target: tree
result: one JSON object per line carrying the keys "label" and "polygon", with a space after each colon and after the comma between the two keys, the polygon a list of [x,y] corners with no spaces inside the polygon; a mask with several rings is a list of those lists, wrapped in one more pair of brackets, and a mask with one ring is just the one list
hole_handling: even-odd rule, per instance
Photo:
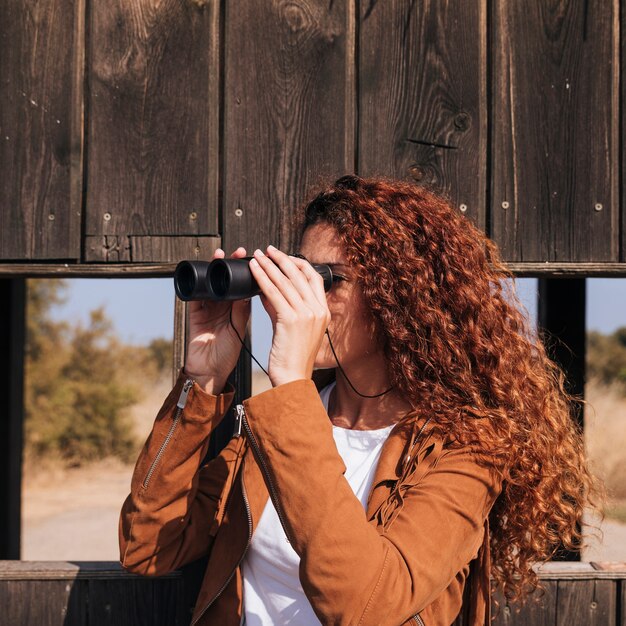
{"label": "tree", "polygon": [[25,422],[26,453],[35,456],[55,456],[72,465],[112,455],[127,461],[132,460],[135,443],[127,410],[138,399],[138,389],[125,381],[119,370],[116,357],[120,344],[103,309],[91,311],[89,325],[85,328],[78,324],[71,326],[65,322],[52,321],[49,308],[63,301],[63,293],[67,287],[66,281],[58,279],[29,281],[27,303],[28,322],[26,351]]}
{"label": "tree", "polygon": [[626,392],[626,327],[621,327],[608,336],[596,331],[587,332],[587,370],[588,378],[596,378],[600,382],[607,385],[616,382],[623,385]]}

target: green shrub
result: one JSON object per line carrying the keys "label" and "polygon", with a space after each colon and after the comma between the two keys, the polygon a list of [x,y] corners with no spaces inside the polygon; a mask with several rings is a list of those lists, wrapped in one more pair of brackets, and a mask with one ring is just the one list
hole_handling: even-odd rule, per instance
{"label": "green shrub", "polygon": [[67,283],[62,279],[28,280],[25,398],[25,454],[31,457],[54,457],[62,459],[67,465],[75,465],[109,456],[115,456],[126,462],[133,460],[137,444],[129,414],[130,407],[140,399],[142,378],[156,376],[165,363],[166,340],[160,340],[152,347],[123,345],[115,335],[110,321],[102,308],[91,311],[88,326],[54,321],[50,314],[51,307],[63,302]]}

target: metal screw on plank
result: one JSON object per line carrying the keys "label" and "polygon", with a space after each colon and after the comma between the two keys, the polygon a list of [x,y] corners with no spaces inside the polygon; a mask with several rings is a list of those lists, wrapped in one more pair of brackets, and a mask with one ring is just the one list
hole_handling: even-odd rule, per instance
{"label": "metal screw on plank", "polygon": [[197,218],[197,214],[194,210],[193,212],[191,212],[189,216],[190,220],[196,220]]}
{"label": "metal screw on plank", "polygon": [[594,610],[596,609],[598,605],[596,601],[592,601],[590,604],[590,608]]}
{"label": "metal screw on plank", "polygon": [[106,221],[110,221],[111,219],[111,214],[107,212],[108,213],[104,213],[103,218]]}
{"label": "metal screw on plank", "polygon": [[53,221],[55,219],[55,215],[51,213],[48,215],[48,219],[51,221]]}
{"label": "metal screw on plank", "polygon": [[501,204],[502,208],[504,209],[508,209],[510,205],[508,201],[503,201]]}
{"label": "metal screw on plank", "polygon": [[243,214],[243,213],[242,209],[238,208],[235,210],[235,214],[237,217],[241,217]]}
{"label": "metal screw on plank", "polygon": [[467,211],[467,205],[465,204],[460,204],[459,208],[462,213],[463,211],[463,213]]}
{"label": "metal screw on plank", "polygon": [[601,211],[603,209],[603,205],[600,203],[596,203],[594,208],[595,208],[596,211]]}

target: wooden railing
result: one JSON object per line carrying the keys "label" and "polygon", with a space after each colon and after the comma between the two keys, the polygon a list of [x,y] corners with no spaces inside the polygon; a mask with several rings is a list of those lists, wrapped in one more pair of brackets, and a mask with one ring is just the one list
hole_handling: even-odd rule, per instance
{"label": "wooden railing", "polygon": [[[185,574],[179,571],[157,578],[146,578],[126,573],[117,562],[0,561],[0,624],[16,626],[105,626],[188,626],[198,589],[187,583]],[[505,606],[495,610],[495,626],[626,626],[626,563],[550,563],[539,571],[545,590],[540,599],[530,601],[518,612]]]}

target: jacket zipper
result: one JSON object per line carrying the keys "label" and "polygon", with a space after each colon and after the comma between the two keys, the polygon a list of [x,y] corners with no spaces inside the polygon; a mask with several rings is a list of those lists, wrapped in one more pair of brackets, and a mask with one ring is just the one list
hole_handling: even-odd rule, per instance
{"label": "jacket zipper", "polygon": [[278,498],[278,492],[264,457],[261,451],[257,441],[252,432],[245,415],[245,408],[240,403],[237,407],[237,412],[242,424],[249,442],[253,450],[256,459],[261,469],[267,480],[268,490],[278,516],[288,541],[290,543],[287,535],[285,519]]}
{"label": "jacket zipper", "polygon": [[[202,616],[217,599],[225,589],[230,582],[237,569],[242,563],[250,544],[252,536],[252,518],[243,477],[243,467],[245,463],[245,457],[243,458],[241,472],[241,478],[242,494],[246,511],[248,526],[248,537],[246,545],[242,554],[238,561],[223,584],[214,596],[206,605],[196,619],[191,622],[190,626],[194,626]],[[238,410],[241,405],[237,405],[237,410]]]}
{"label": "jacket zipper", "polygon": [[418,624],[421,626],[425,626],[423,621],[419,614],[415,614],[412,619]]}
{"label": "jacket zipper", "polygon": [[162,456],[180,420],[184,408],[186,404],[189,392],[194,382],[194,379],[189,378],[186,379],[178,399],[177,408],[172,423],[166,436],[149,468],[148,472],[143,482],[143,489],[147,488],[149,482],[158,462]]}

